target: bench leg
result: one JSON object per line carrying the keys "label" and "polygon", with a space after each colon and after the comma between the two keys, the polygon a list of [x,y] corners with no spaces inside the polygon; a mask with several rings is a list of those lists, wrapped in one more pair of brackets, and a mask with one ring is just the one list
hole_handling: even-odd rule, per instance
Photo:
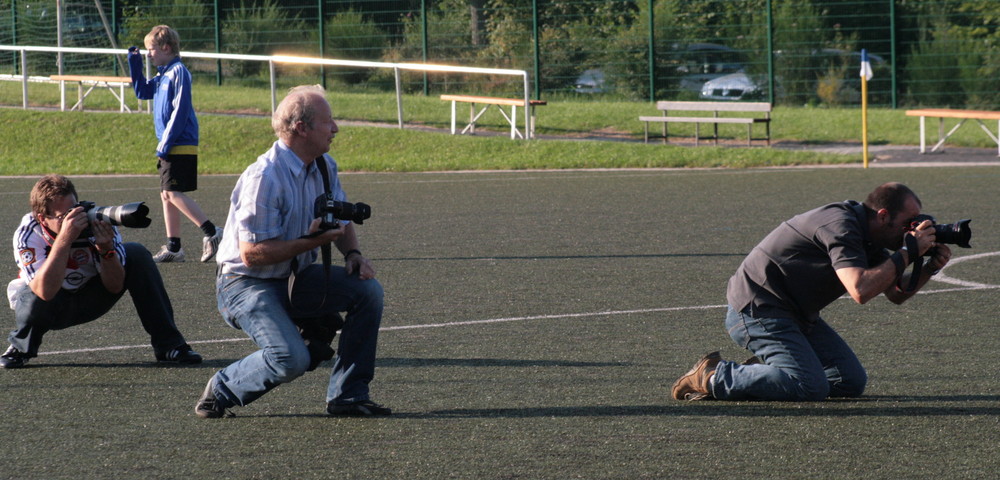
{"label": "bench leg", "polygon": [[[511,127],[511,139],[515,139],[515,136],[518,132],[516,128],[516,106],[511,105],[511,115],[509,119],[508,119],[510,123]],[[501,106],[499,110],[503,111]]]}
{"label": "bench leg", "polygon": [[470,120],[469,124],[464,127],[460,134],[464,134],[469,131],[471,135],[475,133],[475,125],[478,120],[489,108],[491,104],[484,105],[484,108],[477,113],[475,113],[475,104],[470,104]]}
{"label": "bench leg", "polygon": [[967,119],[961,119],[961,121],[946,134],[943,134],[943,117],[939,121],[939,140],[935,146],[931,148],[931,153],[936,152],[950,136],[956,131],[965,123]]}
{"label": "bench leg", "polygon": [[695,121],[696,126],[695,137],[695,147],[699,146],[700,128],[700,123],[696,122]]}
{"label": "bench leg", "polygon": [[926,151],[926,116],[920,116],[920,122],[919,126],[920,134],[920,153],[925,155]]}
{"label": "bench leg", "polygon": [[76,104],[70,109],[71,111],[76,109],[79,107],[81,112],[83,109],[83,101],[85,97],[83,93],[83,84],[81,81],[78,85],[78,100]]}
{"label": "bench leg", "polygon": [[456,132],[456,102],[452,100],[451,105],[451,133],[453,136]]}
{"label": "bench leg", "polygon": [[[465,128],[469,129],[470,134],[475,134],[475,123],[478,119],[478,116],[474,116],[475,110],[475,104],[470,102],[470,124]],[[484,110],[488,109],[488,104]]]}
{"label": "bench leg", "polygon": [[648,140],[649,136],[648,129],[649,124],[648,122],[644,122],[644,143],[648,144]]}
{"label": "bench leg", "polygon": [[998,156],[1000,156],[1000,121],[998,121],[998,133],[995,137],[992,132],[981,119],[975,119],[981,128],[998,146]]}

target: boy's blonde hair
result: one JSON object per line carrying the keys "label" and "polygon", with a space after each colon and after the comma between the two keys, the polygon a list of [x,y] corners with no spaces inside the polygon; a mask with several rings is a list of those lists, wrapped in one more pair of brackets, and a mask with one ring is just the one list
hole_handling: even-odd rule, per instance
{"label": "boy's blonde hair", "polygon": [[144,37],[144,43],[147,47],[152,44],[158,46],[166,46],[170,48],[172,53],[176,55],[180,55],[180,38],[177,31],[166,25],[159,25],[152,28],[150,32]]}

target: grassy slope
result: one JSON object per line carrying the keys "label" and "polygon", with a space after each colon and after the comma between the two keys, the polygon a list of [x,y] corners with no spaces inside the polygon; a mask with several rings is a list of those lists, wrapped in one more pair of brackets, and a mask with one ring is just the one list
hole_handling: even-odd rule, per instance
{"label": "grassy slope", "polygon": [[[504,137],[452,137],[436,133],[375,127],[346,126],[334,142],[333,153],[341,162],[343,170],[386,171],[421,171],[483,169],[666,167],[735,167],[843,162],[857,160],[835,155],[782,151],[760,148],[688,148],[630,143],[553,141],[516,142]],[[0,175],[31,175],[54,171],[70,174],[148,174],[154,171],[152,126],[148,116],[67,112],[46,112],[2,109],[0,113]],[[200,172],[205,173],[239,173],[275,140],[266,118],[201,115]]]}
{"label": "grassy slope", "polygon": [[[858,162],[857,157],[757,148],[687,148],[630,142],[513,142],[506,138],[450,137],[413,130],[354,126],[344,128],[333,149],[345,170],[410,171],[481,169],[762,166],[773,165]],[[148,116],[67,112],[47,112],[0,108],[0,175],[36,174],[54,170],[69,173],[152,173],[153,129]],[[202,129],[201,169],[203,173],[236,173],[268,147],[274,137],[265,118],[209,115],[213,112],[265,114],[271,109],[268,89],[227,86],[198,85],[194,92]],[[601,102],[569,97],[551,99],[549,105],[538,108],[538,134],[577,137],[599,134],[634,140],[642,137],[642,125],[636,117],[656,112],[647,102]],[[860,142],[860,110],[853,108],[804,108],[778,107],[773,114],[772,139],[805,143]],[[338,120],[396,123],[396,99],[391,94],[333,92],[329,96]],[[918,119],[905,116],[903,110],[873,109],[869,117],[871,144],[918,144]],[[446,128],[450,120],[448,105],[435,97],[408,95],[403,98],[405,124]],[[59,106],[58,88],[34,83],[28,87],[32,105]],[[967,126],[949,140],[950,145],[990,147],[989,138]],[[20,105],[20,84],[0,81],[0,105]],[[94,91],[86,102],[89,109],[118,109],[115,98],[103,91]],[[505,130],[502,117],[491,111],[480,122],[480,130]],[[722,126],[722,136],[738,139],[745,135],[743,126]],[[694,127],[690,125],[671,126],[671,133],[692,136]],[[444,140],[449,148],[440,148]]]}

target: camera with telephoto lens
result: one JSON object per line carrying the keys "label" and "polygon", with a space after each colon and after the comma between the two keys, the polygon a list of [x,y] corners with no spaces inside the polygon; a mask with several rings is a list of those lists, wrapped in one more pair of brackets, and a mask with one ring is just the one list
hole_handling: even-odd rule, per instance
{"label": "camera with telephoto lens", "polygon": [[361,224],[371,216],[371,207],[364,203],[351,203],[336,200],[332,193],[325,193],[317,197],[314,203],[314,217],[321,218],[320,229],[327,230],[339,228],[339,224],[338,220],[346,220],[351,221],[357,224]]}
{"label": "camera with telephoto lens", "polygon": [[[971,238],[971,228],[968,226],[972,219],[966,219],[960,220],[954,224],[937,224],[933,216],[924,214],[920,214],[910,220],[910,231],[914,230],[919,224],[926,220],[930,220],[934,225],[936,241],[938,243],[953,244],[963,248],[971,248],[970,242]],[[933,252],[928,251],[928,255]]]}
{"label": "camera with telephoto lens", "polygon": [[[80,201],[72,208],[81,207],[86,214],[88,219],[91,224],[96,221],[104,221],[115,226],[123,226],[133,228],[147,228],[151,223],[151,219],[148,218],[149,210],[144,202],[135,202],[117,206],[97,206],[94,202],[86,201]],[[89,225],[80,235],[84,238],[94,236]]]}

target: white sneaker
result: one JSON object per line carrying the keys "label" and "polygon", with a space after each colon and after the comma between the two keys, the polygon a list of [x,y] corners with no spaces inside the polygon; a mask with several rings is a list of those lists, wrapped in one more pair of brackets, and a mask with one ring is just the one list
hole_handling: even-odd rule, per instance
{"label": "white sneaker", "polygon": [[185,261],[185,254],[182,247],[178,252],[171,252],[166,245],[163,245],[159,251],[152,258],[155,263],[179,263]]}
{"label": "white sneaker", "polygon": [[203,237],[203,253],[200,260],[202,262],[208,262],[215,256],[218,250],[218,247],[223,235],[223,228],[219,227],[216,227],[216,231],[214,235],[210,237]]}

